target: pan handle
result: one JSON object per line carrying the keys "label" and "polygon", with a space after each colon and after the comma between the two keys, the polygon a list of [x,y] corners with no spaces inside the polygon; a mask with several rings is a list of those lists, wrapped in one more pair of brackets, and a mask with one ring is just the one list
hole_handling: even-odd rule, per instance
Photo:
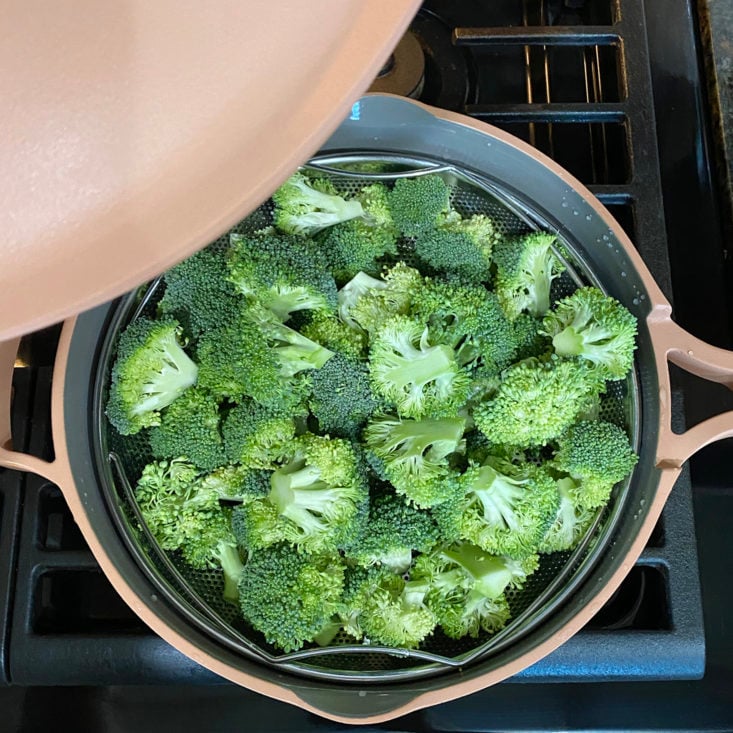
{"label": "pan handle", "polygon": [[36,457],[12,450],[11,407],[12,394],[13,390],[12,383],[14,366],[20,339],[0,342],[0,467],[37,474],[57,484],[56,469],[57,465],[55,461],[46,461]]}
{"label": "pan handle", "polygon": [[662,380],[660,388],[660,431],[656,464],[659,469],[678,469],[692,455],[710,443],[733,436],[733,411],[725,412],[704,421],[680,434],[673,433],[671,426],[671,393],[668,366],[667,362],[671,362],[690,373],[710,381],[722,384],[733,390],[733,352],[712,346],[690,334],[674,322],[671,317],[671,306],[666,304],[655,307],[648,317],[647,321],[657,361],[658,372]]}

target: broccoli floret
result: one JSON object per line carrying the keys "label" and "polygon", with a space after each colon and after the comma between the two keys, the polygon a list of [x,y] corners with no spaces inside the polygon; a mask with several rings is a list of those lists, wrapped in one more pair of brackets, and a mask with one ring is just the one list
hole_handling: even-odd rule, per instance
{"label": "broccoli floret", "polygon": [[329,228],[319,236],[319,242],[336,278],[341,281],[346,281],[362,271],[378,274],[380,267],[377,261],[386,254],[396,254],[397,233],[387,203],[388,192],[384,185],[376,183],[363,188],[354,198],[362,203],[364,210],[364,218],[356,218]]}
{"label": "broccoli floret", "polygon": [[397,491],[421,507],[428,508],[450,499],[458,490],[451,478],[450,456],[465,449],[463,438],[465,423],[464,418],[451,418],[416,420],[402,419],[392,416],[383,416],[369,422],[364,431],[363,438],[367,446],[383,463],[385,475]]}
{"label": "broccoli floret", "polygon": [[427,605],[434,613],[445,634],[452,638],[460,638],[469,635],[475,638],[482,632],[493,633],[503,628],[510,616],[510,611],[506,598],[503,594],[487,596],[476,579],[459,564],[442,553],[418,557],[410,577],[427,584],[429,589],[425,597]]}
{"label": "broccoli floret", "polygon": [[555,469],[569,475],[577,482],[577,486],[571,490],[573,497],[581,507],[592,508],[599,507],[607,503],[614,486],[629,475],[638,461],[638,456],[634,453],[626,433],[617,426],[603,421],[581,421],[568,428],[558,440],[558,447],[552,462]]}
{"label": "broccoli floret", "polygon": [[404,235],[410,237],[415,237],[430,229],[435,227],[439,220],[440,215],[448,212],[450,208],[449,197],[449,188],[440,176],[433,174],[429,174],[408,179],[403,177],[397,180],[389,196],[389,205],[393,220],[399,231]]}
{"label": "broccoli floret", "polygon": [[380,279],[371,276],[363,272],[359,272],[347,283],[338,291],[338,314],[342,322],[352,329],[359,331],[362,327],[351,317],[351,310],[361,297],[368,293],[373,291],[387,288],[387,283]]}
{"label": "broccoli floret", "polygon": [[436,617],[425,603],[425,595],[428,589],[427,582],[407,580],[384,566],[372,566],[368,568],[359,567],[348,570],[340,614],[346,631],[357,639],[363,639],[368,643],[377,643],[400,648],[412,648],[417,646],[435,629]]}
{"label": "broccoli floret", "polygon": [[517,364],[504,371],[496,394],[475,407],[473,416],[477,426],[492,443],[511,445],[521,447],[540,446],[559,436],[577,417],[587,404],[589,396],[599,392],[604,388],[596,376],[579,362],[551,360],[547,362],[536,359],[530,359]]}
{"label": "broccoli floret", "polygon": [[289,234],[310,236],[328,227],[353,219],[364,217],[365,213],[361,202],[355,199],[347,200],[335,192],[332,187],[321,185],[311,180],[302,173],[298,171],[271,196],[275,204],[274,222],[279,229]]}
{"label": "broccoli floret", "polygon": [[250,468],[263,469],[272,468],[277,461],[281,460],[289,453],[296,431],[296,425],[292,416],[276,411],[272,411],[248,399],[230,410],[223,423],[222,431],[225,451],[229,460]]}
{"label": "broccoli floret", "polygon": [[437,553],[425,557],[437,557],[460,568],[469,576],[473,588],[487,598],[498,598],[509,589],[521,589],[529,575],[536,571],[540,561],[537,555],[530,555],[520,560],[507,557],[488,554],[480,548],[468,542],[462,542],[450,546]]}
{"label": "broccoli floret", "polygon": [[584,287],[558,302],[553,309],[545,315],[543,322],[544,332],[551,337],[555,353],[562,357],[577,357],[591,362],[604,378],[614,380],[624,378],[632,368],[637,328],[636,318],[616,300],[593,287]]}
{"label": "broccoli floret", "polygon": [[209,493],[226,502],[247,503],[255,499],[266,497],[270,489],[270,471],[263,469],[253,469],[238,465],[226,465],[200,478],[200,485],[199,494],[205,496]]}
{"label": "broccoli floret", "polygon": [[435,228],[423,231],[415,240],[415,252],[422,262],[436,272],[456,276],[465,282],[474,283],[484,282],[490,279],[491,251],[498,237],[492,220],[484,215],[476,215],[464,220],[459,216],[449,217],[445,223]]}
{"label": "broccoli floret", "polygon": [[239,584],[240,607],[244,618],[265,635],[265,640],[286,652],[295,651],[314,638],[325,626],[339,609],[344,579],[344,566],[338,556],[316,555],[295,552],[288,544],[278,544],[251,554],[243,570]]}
{"label": "broccoli floret", "polygon": [[514,330],[514,342],[517,348],[513,358],[518,361],[534,357],[539,357],[551,351],[551,341],[542,331],[542,319],[527,313],[520,313],[512,323]]}
{"label": "broccoli floret", "polygon": [[333,436],[356,440],[368,418],[373,414],[380,404],[371,391],[368,366],[338,353],[320,369],[313,372],[311,379],[311,395],[308,403],[313,416],[317,419],[320,431]]}
{"label": "broccoli floret", "polygon": [[368,511],[368,492],[364,467],[348,441],[309,434],[305,434],[292,441],[286,461],[271,474],[271,489],[266,499],[252,502],[243,507],[243,516],[246,526],[244,533],[248,538],[251,547],[263,547],[276,542],[285,541],[312,552],[333,552],[359,537]]}
{"label": "broccoli floret", "polygon": [[251,307],[246,313],[248,318],[259,327],[263,336],[278,359],[280,377],[289,378],[305,370],[319,369],[333,356],[333,352],[313,341],[307,338],[297,331],[280,322],[265,309],[257,307]]}
{"label": "broccoli floret", "polygon": [[539,547],[539,553],[551,553],[573,549],[591,526],[596,516],[597,512],[581,505],[575,498],[578,486],[572,478],[566,477],[558,480],[557,485],[560,502],[554,520],[547,531]]}
{"label": "broccoli floret", "polygon": [[382,565],[398,573],[404,572],[412,565],[412,552],[429,552],[440,541],[440,531],[437,523],[430,513],[416,508],[403,498],[392,493],[383,493],[373,498],[363,536],[355,543],[346,549],[346,556],[363,566]]}
{"label": "broccoli floret", "polygon": [[[141,512],[146,524],[160,546],[166,550],[177,550],[185,540],[181,530],[179,518],[197,494],[197,481],[201,473],[199,469],[183,457],[170,460],[155,461],[145,466],[135,488],[135,496]],[[213,504],[208,500],[207,505]]]}
{"label": "broccoli floret", "polygon": [[158,307],[160,313],[172,316],[182,324],[187,333],[196,338],[234,317],[239,309],[241,297],[227,279],[228,273],[225,254],[219,250],[208,248],[197,253],[175,266],[164,275],[166,289]]}
{"label": "broccoli floret", "polygon": [[467,373],[459,367],[454,350],[445,344],[430,345],[429,329],[416,320],[403,316],[395,316],[384,324],[372,341],[370,353],[370,370],[372,385],[375,392],[394,405],[402,416],[409,417],[438,416],[456,413],[466,402],[470,380]]}
{"label": "broccoli floret", "polygon": [[135,494],[142,515],[149,529],[162,548],[170,551],[179,550],[188,564],[200,569],[221,567],[224,573],[224,597],[228,600],[237,600],[237,584],[242,567],[236,546],[236,540],[231,530],[229,513],[219,505],[216,494],[202,487],[201,476],[196,468],[184,459],[179,458],[169,461],[160,461],[149,464],[144,468],[136,487]]}
{"label": "broccoli floret", "polygon": [[521,312],[528,312],[533,315],[540,316],[546,313],[550,306],[550,288],[552,281],[562,273],[565,269],[552,246],[557,237],[546,232],[536,231],[517,239],[508,239],[499,241],[494,248],[494,262],[496,266],[495,290],[501,304],[510,320],[514,320]]}
{"label": "broccoli floret", "polygon": [[418,270],[400,262],[383,272],[385,288],[371,288],[352,303],[349,310],[349,316],[362,329],[372,336],[383,327],[386,322],[397,315],[404,315],[409,313],[417,294],[424,285],[424,279]]}
{"label": "broccoli floret", "polygon": [[181,333],[179,324],[169,317],[156,322],[145,318],[138,318],[125,329],[119,339],[116,358],[112,371],[106,414],[113,426],[123,435],[132,435],[144,428],[160,424],[160,410],[171,404],[197,381],[198,367],[183,350],[180,340]]}
{"label": "broccoli floret", "polygon": [[337,352],[352,359],[365,360],[366,341],[364,332],[360,329],[354,329],[335,315],[319,313],[307,320],[299,330],[301,334],[312,341],[317,342],[331,351]]}
{"label": "broccoli floret", "polygon": [[229,278],[239,292],[271,311],[283,323],[295,312],[309,310],[335,312],[337,304],[337,290],[335,281],[323,262],[320,252],[313,242],[298,237],[277,235],[267,229],[250,236],[232,234],[229,258]]}
{"label": "broccoli floret", "polygon": [[511,364],[517,348],[515,329],[506,317],[494,293],[487,291],[483,286],[466,286],[430,279],[415,295],[412,309],[414,314],[428,324],[431,336],[436,342],[449,345],[454,349],[458,363],[463,366],[473,364],[478,360],[497,372]]}
{"label": "broccoli floret", "polygon": [[516,464],[489,456],[483,464],[470,466],[458,481],[464,493],[463,507],[459,522],[459,535],[488,552],[515,558],[521,558],[536,553],[540,542],[557,513],[559,498],[555,480],[546,471],[531,464]]}
{"label": "broccoli floret", "polygon": [[152,428],[149,433],[150,446],[153,454],[156,458],[186,457],[197,466],[208,471],[226,464],[224,446],[220,430],[220,419],[217,400],[207,392],[197,387],[188,390],[161,413],[160,424]]}

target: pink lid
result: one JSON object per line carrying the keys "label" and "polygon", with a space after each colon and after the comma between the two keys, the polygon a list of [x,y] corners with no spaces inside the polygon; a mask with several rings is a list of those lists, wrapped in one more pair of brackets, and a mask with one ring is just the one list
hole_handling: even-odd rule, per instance
{"label": "pink lid", "polygon": [[349,106],[369,85],[418,8],[418,0],[279,0],[219,0],[209,3],[175,0],[97,2],[90,0],[27,1],[4,4],[0,36],[0,172],[0,340],[37,329],[123,293],[201,248],[258,205],[302,162],[310,156],[348,113]]}

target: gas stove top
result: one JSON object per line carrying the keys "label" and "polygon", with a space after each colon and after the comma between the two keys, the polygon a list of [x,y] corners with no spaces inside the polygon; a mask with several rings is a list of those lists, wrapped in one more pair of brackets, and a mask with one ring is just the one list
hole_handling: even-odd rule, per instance
{"label": "gas stove top", "polygon": [[[695,30],[690,4],[684,0],[428,0],[382,72],[373,89],[412,96],[433,105],[478,117],[522,138],[574,173],[609,209],[624,227],[659,284],[674,304],[677,321],[703,339],[727,348],[731,343],[720,218],[711,177]],[[302,730],[306,718],[310,729],[319,729],[315,718],[231,686],[211,686],[219,679],[169,647],[145,627],[115,594],[86,546],[57,487],[36,476],[0,472],[0,681],[11,686],[7,692],[59,685],[89,686],[83,696],[117,700],[124,710],[128,693],[140,701],[155,699],[157,688],[117,687],[170,683],[165,699],[188,710],[184,699],[246,705],[267,715],[283,713],[282,730]],[[593,727],[593,715],[562,715],[560,709],[574,699],[597,709],[634,689],[620,684],[602,688],[596,683],[614,681],[657,682],[656,690],[673,689],[674,680],[697,680],[707,672],[698,542],[708,529],[692,511],[699,475],[701,486],[716,483],[716,464],[725,454],[726,446],[710,449],[683,471],[646,550],[615,595],[585,629],[559,650],[506,683],[386,727],[413,730],[570,729]],[[49,434],[51,368],[59,328],[48,329],[25,339],[14,374],[13,434],[18,448],[35,455],[50,458],[53,450]],[[679,388],[675,411],[676,430],[697,422],[720,409],[720,400],[683,375],[673,374]],[[519,710],[523,707],[546,710],[546,720]],[[500,723],[488,719],[488,710],[504,711]],[[676,683],[694,691],[705,683]],[[619,729],[634,730],[634,721],[618,725]]]}

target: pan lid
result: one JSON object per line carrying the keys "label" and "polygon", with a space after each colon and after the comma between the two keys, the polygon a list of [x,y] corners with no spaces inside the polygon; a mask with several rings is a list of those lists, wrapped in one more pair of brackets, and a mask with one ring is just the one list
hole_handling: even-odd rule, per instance
{"label": "pan lid", "polygon": [[219,0],[214,4],[183,0],[124,0],[103,4],[92,0],[30,1],[4,4],[0,35],[0,168],[2,172],[0,218],[0,341],[31,331],[124,293],[210,242],[257,206],[326,139],[374,77],[418,8],[419,0],[321,0],[317,1]]}

